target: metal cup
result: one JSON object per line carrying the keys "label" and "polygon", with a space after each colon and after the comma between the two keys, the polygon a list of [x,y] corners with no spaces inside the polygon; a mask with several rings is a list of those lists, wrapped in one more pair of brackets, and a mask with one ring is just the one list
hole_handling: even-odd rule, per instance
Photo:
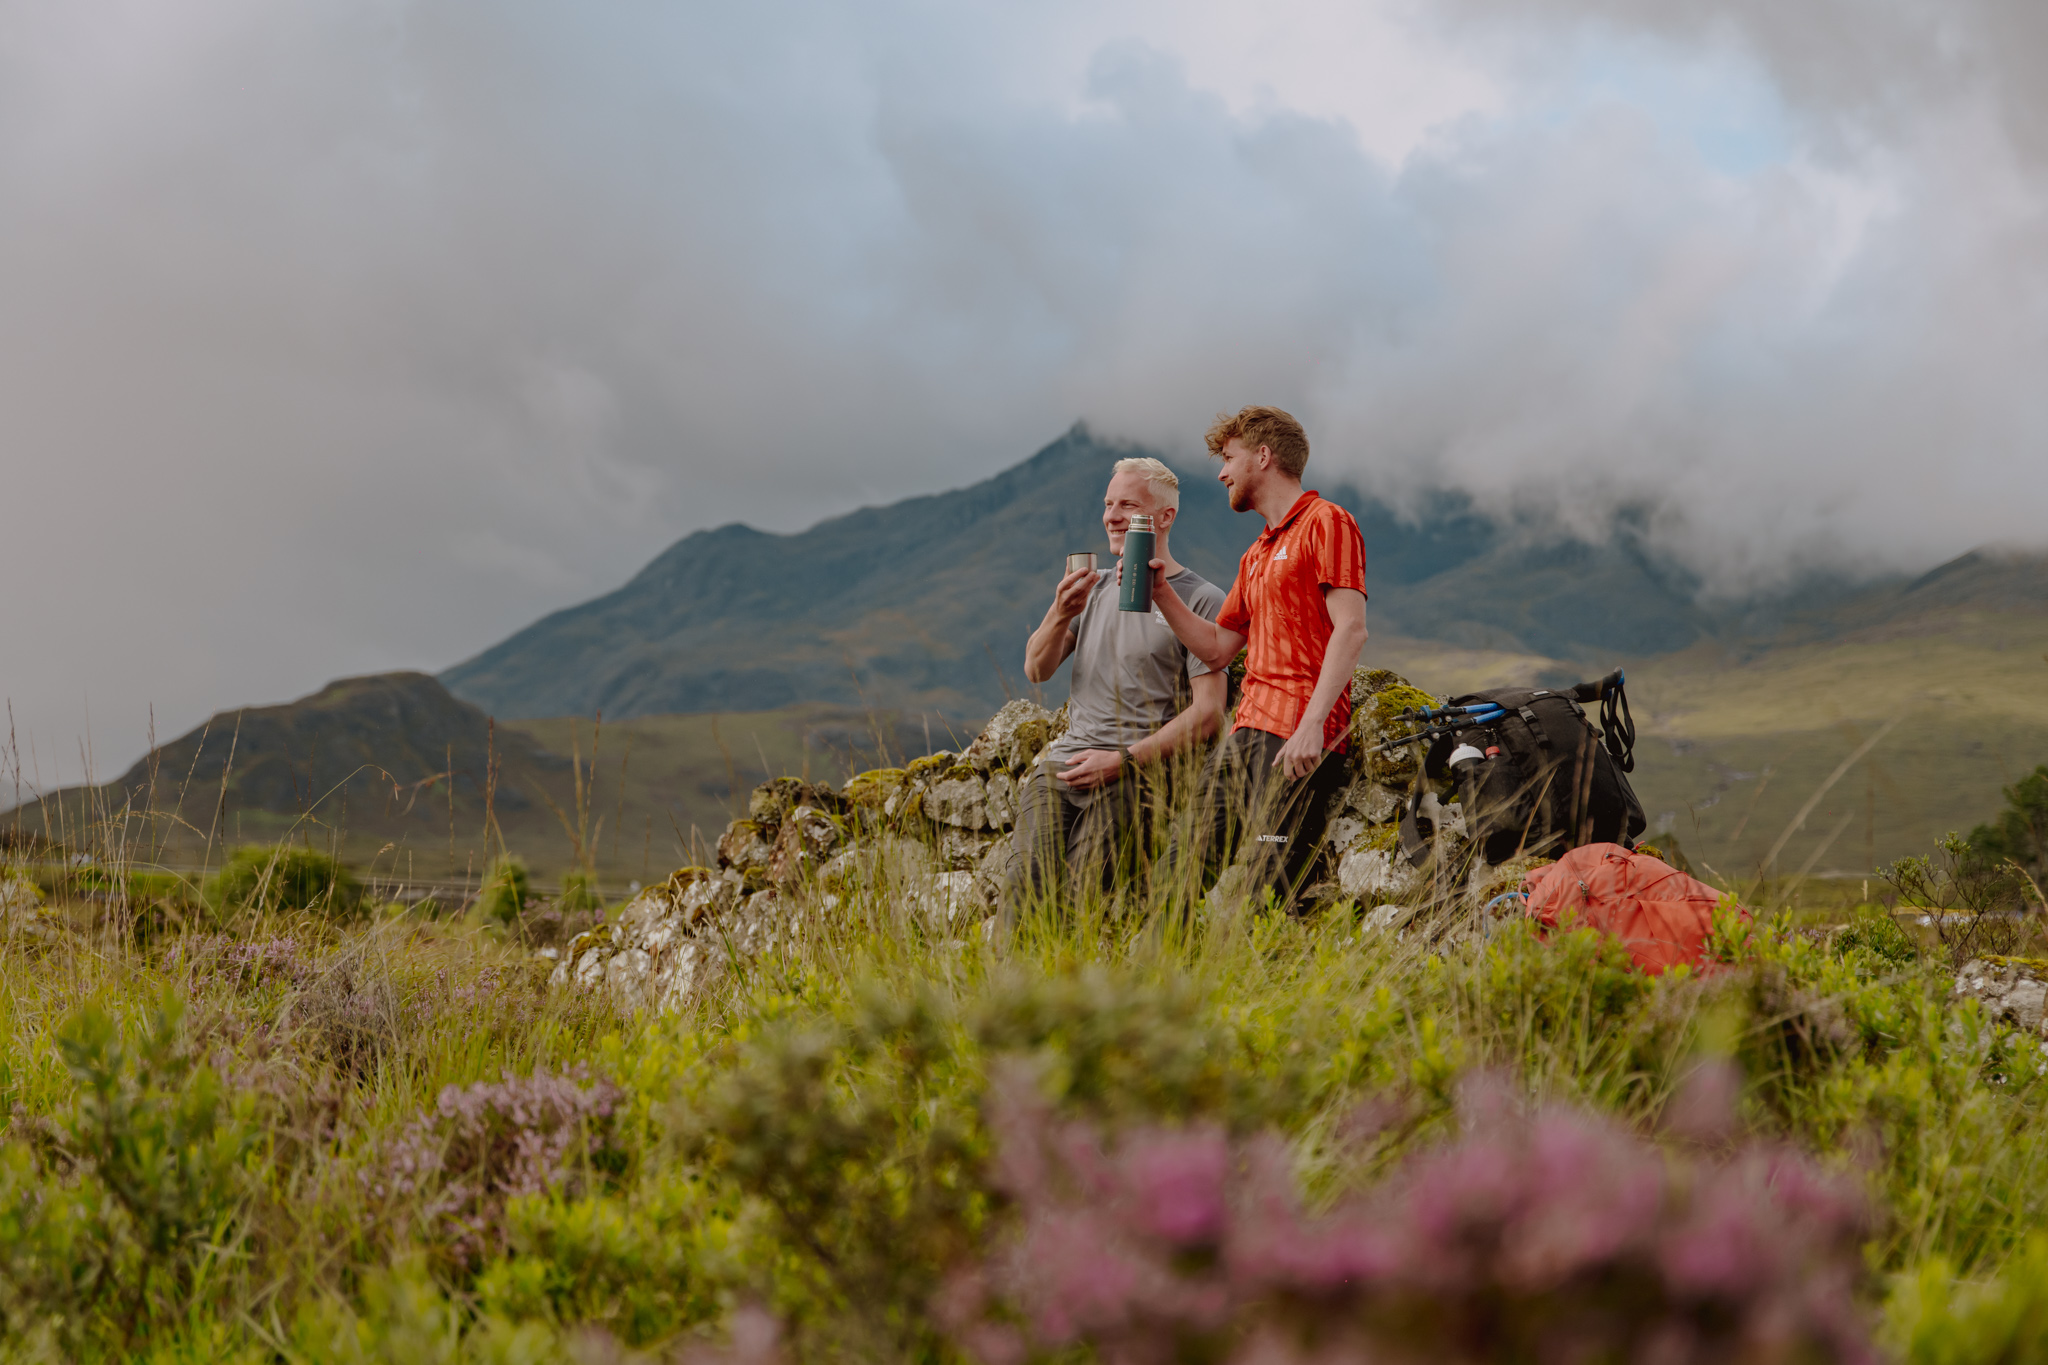
{"label": "metal cup", "polygon": [[1097,569],[1097,555],[1093,552],[1076,552],[1067,554],[1065,560],[1065,573],[1069,574],[1084,570],[1092,572]]}

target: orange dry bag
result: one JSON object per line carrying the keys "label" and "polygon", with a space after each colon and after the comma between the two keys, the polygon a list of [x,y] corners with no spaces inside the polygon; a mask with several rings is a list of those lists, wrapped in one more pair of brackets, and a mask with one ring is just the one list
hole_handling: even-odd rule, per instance
{"label": "orange dry bag", "polygon": [[1593,843],[1569,850],[1555,863],[1532,870],[1525,879],[1529,913],[1547,930],[1591,927],[1621,940],[1639,970],[1657,975],[1681,962],[1702,968],[1715,911],[1723,898],[1715,889],[1649,855],[1631,851],[1613,843]]}

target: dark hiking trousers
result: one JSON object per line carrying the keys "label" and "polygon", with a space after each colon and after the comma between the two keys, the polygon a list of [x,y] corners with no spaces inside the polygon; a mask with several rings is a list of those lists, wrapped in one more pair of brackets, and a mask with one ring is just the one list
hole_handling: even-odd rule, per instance
{"label": "dark hiking trousers", "polygon": [[1001,915],[1004,929],[1012,928],[1025,904],[1046,898],[1058,887],[1078,899],[1092,888],[1108,888],[1118,876],[1133,876],[1143,859],[1146,830],[1141,816],[1154,779],[1128,764],[1118,781],[1085,793],[1074,791],[1043,766],[1036,766],[1020,787],[1012,856],[1003,881]]}
{"label": "dark hiking trousers", "polygon": [[1190,836],[1189,855],[1200,860],[1204,890],[1212,886],[1221,868],[1239,860],[1250,870],[1245,889],[1252,894],[1269,887],[1280,904],[1291,906],[1322,846],[1330,801],[1348,783],[1347,757],[1326,750],[1316,768],[1303,780],[1290,780],[1273,762],[1287,741],[1281,736],[1255,729],[1238,728],[1214,749],[1200,775],[1200,797]]}

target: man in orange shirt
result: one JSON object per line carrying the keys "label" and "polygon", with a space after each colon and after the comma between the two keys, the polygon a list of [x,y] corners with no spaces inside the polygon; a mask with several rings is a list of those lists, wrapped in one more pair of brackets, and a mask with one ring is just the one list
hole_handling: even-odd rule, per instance
{"label": "man in orange shirt", "polygon": [[1345,781],[1352,676],[1366,638],[1365,553],[1359,528],[1350,514],[1300,485],[1310,449],[1303,427],[1290,414],[1271,407],[1251,407],[1217,419],[1206,438],[1235,511],[1260,512],[1267,527],[1241,558],[1239,572],[1215,621],[1205,620],[1182,603],[1165,580],[1163,561],[1153,560],[1154,601],[1170,628],[1195,657],[1218,672],[1247,647],[1246,671],[1234,728],[1212,755],[1203,774],[1204,817],[1195,834],[1205,858],[1223,859],[1240,844],[1252,873],[1248,888],[1271,887],[1282,904],[1291,902],[1322,840],[1326,806]]}

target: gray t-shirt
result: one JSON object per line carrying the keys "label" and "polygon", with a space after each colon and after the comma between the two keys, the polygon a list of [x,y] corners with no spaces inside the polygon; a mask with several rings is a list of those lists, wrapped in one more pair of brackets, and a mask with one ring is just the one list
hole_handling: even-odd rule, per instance
{"label": "gray t-shirt", "polygon": [[[1146,738],[1179,713],[1191,694],[1189,680],[1211,671],[1178,640],[1156,607],[1149,613],[1120,611],[1114,570],[1103,570],[1082,612],[1070,626],[1077,639],[1073,653],[1068,730],[1047,749],[1047,758],[1064,760],[1082,749],[1112,749]],[[1198,616],[1213,621],[1219,613],[1226,593],[1191,570],[1185,568],[1167,579],[1175,592]]]}

